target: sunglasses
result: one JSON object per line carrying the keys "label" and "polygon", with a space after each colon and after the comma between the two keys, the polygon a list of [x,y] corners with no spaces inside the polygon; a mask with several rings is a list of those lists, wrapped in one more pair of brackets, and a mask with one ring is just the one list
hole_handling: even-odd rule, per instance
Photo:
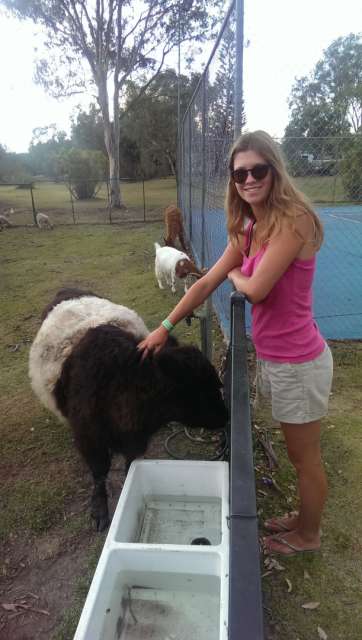
{"label": "sunglasses", "polygon": [[257,164],[250,169],[240,168],[235,170],[231,172],[231,176],[234,182],[238,184],[243,184],[246,182],[249,172],[255,180],[261,180],[265,178],[269,172],[270,166],[269,164]]}

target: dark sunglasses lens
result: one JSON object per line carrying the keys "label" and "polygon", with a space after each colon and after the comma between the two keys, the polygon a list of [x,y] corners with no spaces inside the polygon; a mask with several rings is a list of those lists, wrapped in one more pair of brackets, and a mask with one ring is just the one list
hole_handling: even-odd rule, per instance
{"label": "dark sunglasses lens", "polygon": [[242,184],[246,181],[248,173],[249,172],[245,169],[239,169],[232,172],[232,177],[235,183]]}
{"label": "dark sunglasses lens", "polygon": [[260,165],[255,165],[252,169],[248,170],[243,168],[238,169],[232,172],[232,177],[235,183],[242,184],[246,181],[248,174],[251,173],[252,177],[256,180],[260,180],[266,177],[268,173],[269,169],[269,165],[265,164],[258,164]]}
{"label": "dark sunglasses lens", "polygon": [[251,168],[251,173],[254,179],[259,180],[265,178],[268,173],[269,169],[269,166],[260,164],[261,165],[255,165],[252,170]]}

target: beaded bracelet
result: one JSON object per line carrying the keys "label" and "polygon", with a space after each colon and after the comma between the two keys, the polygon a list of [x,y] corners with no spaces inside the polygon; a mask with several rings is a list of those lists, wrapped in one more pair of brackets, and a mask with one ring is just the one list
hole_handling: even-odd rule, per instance
{"label": "beaded bracelet", "polygon": [[174,328],[175,325],[172,324],[168,318],[167,318],[163,320],[161,324],[168,332],[171,332]]}

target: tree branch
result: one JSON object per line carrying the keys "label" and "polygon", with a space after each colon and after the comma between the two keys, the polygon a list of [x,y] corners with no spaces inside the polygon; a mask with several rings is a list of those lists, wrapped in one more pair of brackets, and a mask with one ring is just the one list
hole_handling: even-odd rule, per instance
{"label": "tree branch", "polygon": [[[121,117],[122,118],[127,114],[129,110],[133,107],[146,92],[148,88],[153,82],[159,74],[161,72],[162,68],[165,58],[169,51],[164,49],[161,61],[157,70],[145,85],[141,89],[136,97],[127,105],[126,109],[122,112]],[[126,81],[126,76],[121,84],[120,82],[120,87]]]}

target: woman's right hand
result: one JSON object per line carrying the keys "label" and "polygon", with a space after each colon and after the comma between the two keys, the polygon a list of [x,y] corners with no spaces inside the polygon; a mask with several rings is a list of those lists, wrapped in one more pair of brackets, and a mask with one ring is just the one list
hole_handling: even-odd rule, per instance
{"label": "woman's right hand", "polygon": [[165,344],[167,340],[168,336],[168,331],[161,325],[155,330],[148,334],[146,338],[137,345],[138,350],[143,352],[142,360],[144,358],[152,352],[158,352]]}

